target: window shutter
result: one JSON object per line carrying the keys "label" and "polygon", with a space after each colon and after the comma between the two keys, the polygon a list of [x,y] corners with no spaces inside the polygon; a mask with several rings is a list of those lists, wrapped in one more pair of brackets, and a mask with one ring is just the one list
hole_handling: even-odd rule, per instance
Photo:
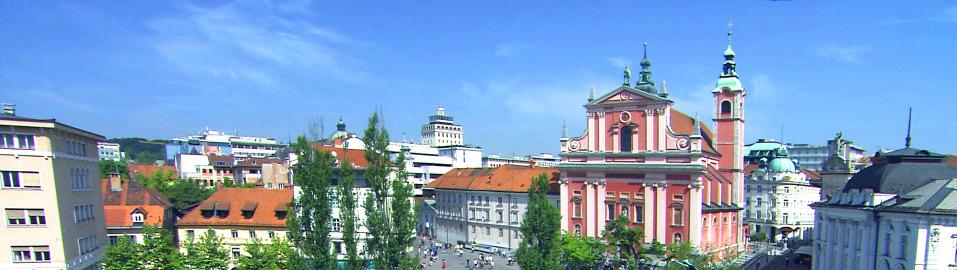
{"label": "window shutter", "polygon": [[20,172],[20,178],[21,182],[24,187],[40,187],[40,180],[39,173],[37,172]]}
{"label": "window shutter", "polygon": [[7,219],[25,219],[25,214],[23,210],[24,209],[6,209],[5,212]]}

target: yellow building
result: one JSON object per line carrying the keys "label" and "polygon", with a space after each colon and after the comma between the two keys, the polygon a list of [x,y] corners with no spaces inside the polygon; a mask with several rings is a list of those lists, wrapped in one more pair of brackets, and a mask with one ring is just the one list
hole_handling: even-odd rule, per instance
{"label": "yellow building", "polygon": [[286,224],[287,206],[294,196],[291,189],[230,188],[229,188],[222,188],[180,219],[177,223],[178,237],[181,249],[191,239],[198,239],[209,229],[213,229],[217,236],[223,238],[223,245],[235,259],[245,253],[244,246],[257,238],[263,243],[271,243],[273,239],[286,237]]}
{"label": "yellow building", "polygon": [[103,205],[100,190],[97,142],[105,140],[103,136],[63,124],[53,119],[35,119],[17,116],[12,105],[4,104],[0,120],[0,205],[3,209],[3,224],[0,228],[0,258],[0,269],[82,269],[93,268],[100,259],[107,237],[103,215]]}

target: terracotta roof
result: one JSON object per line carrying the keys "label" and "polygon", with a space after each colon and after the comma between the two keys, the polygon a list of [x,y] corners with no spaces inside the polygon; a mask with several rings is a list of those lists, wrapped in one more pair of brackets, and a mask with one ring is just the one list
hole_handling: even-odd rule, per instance
{"label": "terracotta roof", "polygon": [[952,167],[957,168],[957,155],[949,155],[945,162]]}
{"label": "terracotta roof", "polygon": [[368,162],[365,157],[365,150],[352,149],[348,149],[338,148],[333,146],[327,145],[323,145],[319,143],[313,143],[312,147],[324,152],[334,153],[341,163],[348,157],[349,161],[356,167],[364,168],[368,166]]}
{"label": "terracotta roof", "polygon": [[[230,225],[276,227],[286,227],[286,220],[277,217],[276,210],[285,209],[293,197],[293,189],[270,189],[248,188],[222,188],[201,203],[201,206],[190,211],[177,222],[177,226],[225,226]],[[227,210],[228,214],[223,218],[213,215],[205,218],[202,213],[214,208],[216,212]],[[242,210],[250,208],[252,202],[256,205],[254,213],[248,218],[243,216]]]}
{"label": "terracotta roof", "polygon": [[807,179],[822,179],[822,177],[818,171],[806,169],[801,169],[801,172],[805,174],[807,177]]}
{"label": "terracotta roof", "polygon": [[557,183],[558,175],[558,170],[554,168],[533,167],[513,165],[505,165],[495,168],[457,168],[452,170],[441,176],[434,181],[426,185],[426,188],[443,189],[488,191],[511,192],[527,192],[532,178],[540,174],[545,173],[551,176],[550,182]]}
{"label": "terracotta roof", "polygon": [[275,164],[279,164],[283,163],[283,161],[279,159],[271,158],[261,158],[253,157],[251,158],[246,158],[239,162],[238,162],[237,166],[257,167],[261,167],[262,164],[268,164],[270,163]]}
{"label": "terracotta roof", "polygon": [[[674,132],[679,134],[692,135],[694,132],[694,120],[695,119],[673,108],[671,109],[670,126]],[[699,124],[704,142],[702,145],[702,150],[712,153],[718,154],[713,145],[713,134],[710,129],[705,123],[705,121],[700,121],[699,117]]]}
{"label": "terracotta roof", "polygon": [[178,174],[175,166],[165,165],[161,166],[159,165],[137,164],[128,164],[128,170],[131,175],[141,174],[145,176],[151,176],[157,171],[169,171],[173,173],[173,178],[178,178]]}
{"label": "terracotta roof", "polygon": [[108,178],[101,181],[101,191],[103,196],[104,208],[104,221],[107,227],[128,227],[133,226],[131,215],[134,209],[140,208],[144,215],[144,223],[154,225],[162,225],[164,213],[167,208],[172,208],[173,204],[164,196],[157,191],[143,186],[135,181],[123,180],[121,185],[122,191],[112,191],[110,187],[110,182]]}
{"label": "terracotta roof", "polygon": [[749,163],[751,164],[747,164],[744,169],[744,174],[745,176],[749,176],[756,170],[760,167],[759,164]]}
{"label": "terracotta roof", "polygon": [[[225,156],[212,155],[208,155],[207,157],[209,161],[209,164],[213,166],[221,166],[230,167],[234,166],[235,162],[235,158],[231,155]],[[219,165],[218,161],[222,161],[222,165]]]}

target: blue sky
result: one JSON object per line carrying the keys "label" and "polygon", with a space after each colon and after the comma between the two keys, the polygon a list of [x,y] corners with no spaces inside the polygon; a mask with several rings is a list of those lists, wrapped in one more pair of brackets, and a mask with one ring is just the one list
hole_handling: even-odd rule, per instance
{"label": "blue sky", "polygon": [[328,134],[341,114],[352,131],[360,132],[376,106],[381,107],[393,139],[417,140],[420,127],[440,104],[464,126],[466,142],[483,146],[488,154],[557,152],[563,119],[568,119],[570,134],[580,134],[585,125],[583,104],[592,85],[599,96],[619,85],[624,64],[636,71],[643,42],[647,41],[655,80],[665,80],[678,109],[710,115],[711,90],[720,71],[729,18],[734,21],[734,41],[739,73],[748,91],[746,132],[749,143],[761,137],[780,138],[782,124],[786,142],[821,144],[839,131],[869,150],[903,147],[907,107],[914,107],[914,146],[941,152],[957,153],[957,123],[955,62],[957,55],[957,3],[924,1],[905,5],[892,1],[724,1],[710,5],[694,2],[675,3],[566,1],[543,4],[526,1],[366,2],[362,5],[300,1],[289,2],[0,1],[0,101],[17,104],[19,116],[49,117],[111,137],[166,138],[196,133],[204,127],[283,139],[303,132],[309,119],[323,116]]}

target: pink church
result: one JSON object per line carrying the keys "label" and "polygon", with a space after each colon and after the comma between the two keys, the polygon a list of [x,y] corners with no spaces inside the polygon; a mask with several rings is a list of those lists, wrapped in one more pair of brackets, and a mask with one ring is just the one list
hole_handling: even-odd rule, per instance
{"label": "pink church", "polygon": [[734,53],[730,44],[724,54],[723,70],[712,93],[714,100],[713,119],[716,133],[698,119],[675,109],[664,85],[659,93],[652,78],[646,50],[637,82],[632,86],[630,72],[626,66],[623,85],[596,99],[593,92],[586,105],[587,128],[581,136],[570,138],[565,133],[561,141],[562,162],[558,166],[560,172],[562,227],[566,232],[599,238],[607,222],[618,217],[625,217],[632,226],[644,228],[647,243],[655,240],[667,244],[686,240],[702,250],[723,255],[743,251],[744,235],[741,213],[743,202],[744,101],[746,93],[735,71]]}

